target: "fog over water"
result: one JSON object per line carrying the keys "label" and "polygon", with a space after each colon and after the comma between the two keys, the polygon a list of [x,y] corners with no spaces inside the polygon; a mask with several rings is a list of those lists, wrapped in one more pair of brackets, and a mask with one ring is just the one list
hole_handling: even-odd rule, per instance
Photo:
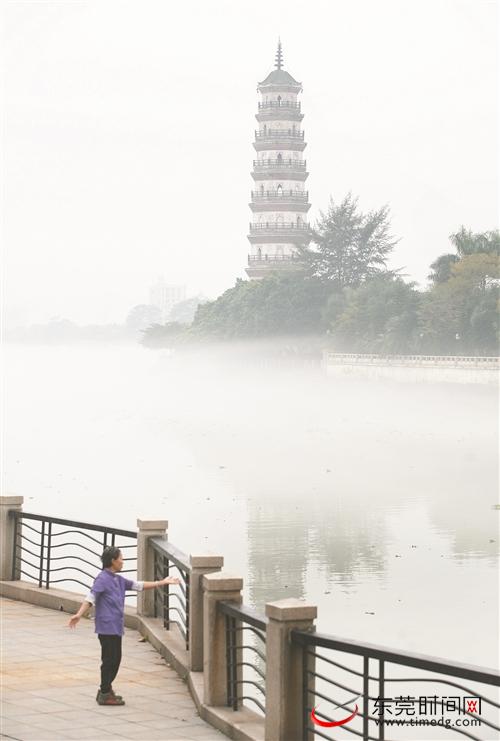
{"label": "fog over water", "polygon": [[137,517],[168,518],[170,539],[184,552],[223,554],[227,571],[244,577],[244,602],[263,608],[264,602],[289,596],[303,597],[318,605],[317,629],[329,633],[491,666],[497,662],[498,588],[498,512],[492,509],[497,497],[497,393],[494,387],[383,383],[327,379],[319,368],[281,367],[250,360],[234,350],[218,356],[201,352],[171,358],[165,351],[147,351],[138,346],[102,347],[90,345],[57,346],[6,346],[4,490],[25,496],[25,510],[134,529]]}

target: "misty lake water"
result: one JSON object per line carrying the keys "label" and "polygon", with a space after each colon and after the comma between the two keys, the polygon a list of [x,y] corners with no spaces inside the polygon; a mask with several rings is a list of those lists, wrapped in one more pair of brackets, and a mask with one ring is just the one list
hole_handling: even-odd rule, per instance
{"label": "misty lake water", "polygon": [[330,379],[318,368],[281,368],[195,354],[181,358],[135,346],[5,346],[4,491],[25,496],[25,510],[134,529],[137,517],[169,519],[169,539],[185,552],[224,554],[226,571],[244,577],[244,602],[262,608],[265,602],[290,596],[304,598],[318,605],[317,629],[337,635],[489,666],[496,665],[498,644],[498,512],[493,509],[497,496],[497,393],[494,388],[462,385],[397,384]]}

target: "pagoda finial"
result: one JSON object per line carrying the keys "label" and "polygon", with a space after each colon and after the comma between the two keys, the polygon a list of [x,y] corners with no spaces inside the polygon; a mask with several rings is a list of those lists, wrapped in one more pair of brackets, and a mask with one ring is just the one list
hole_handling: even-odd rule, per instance
{"label": "pagoda finial", "polygon": [[283,65],[283,59],[282,46],[280,38],[278,40],[278,45],[276,54],[275,59],[275,65],[276,69],[281,70]]}

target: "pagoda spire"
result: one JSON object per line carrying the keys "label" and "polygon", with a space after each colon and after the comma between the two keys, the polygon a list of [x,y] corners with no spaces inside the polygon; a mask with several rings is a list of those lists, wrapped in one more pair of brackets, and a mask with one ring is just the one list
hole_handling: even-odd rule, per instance
{"label": "pagoda spire", "polygon": [[277,51],[275,57],[275,65],[276,69],[281,70],[283,66],[283,59],[282,46],[280,38],[278,40],[278,44]]}

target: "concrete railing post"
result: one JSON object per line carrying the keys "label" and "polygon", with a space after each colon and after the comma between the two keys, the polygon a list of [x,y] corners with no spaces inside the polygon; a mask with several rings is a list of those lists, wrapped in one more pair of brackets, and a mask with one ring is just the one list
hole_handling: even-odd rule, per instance
{"label": "concrete railing post", "polygon": [[[314,628],[313,622],[317,615],[317,607],[294,598],[267,603],[265,610],[269,620],[266,632],[266,702],[265,735],[266,741],[302,741],[304,720],[303,665],[305,653],[301,646],[292,643],[290,633],[292,629],[310,630]],[[308,661],[308,669],[312,667]]]}
{"label": "concrete railing post", "polygon": [[203,671],[203,596],[202,577],[206,574],[220,572],[224,561],[223,556],[205,555],[198,556],[190,555],[190,568],[189,615],[189,626],[188,630],[189,642],[189,662],[191,671]]}
{"label": "concrete railing post", "polygon": [[[22,510],[24,498],[21,496],[6,495],[0,497],[0,580],[11,580],[13,576],[14,562],[14,544],[15,522],[13,517],[8,515],[10,510]],[[20,579],[19,571],[16,568],[15,579]],[[21,524],[19,520],[19,531]]]}
{"label": "concrete railing post", "polygon": [[[164,536],[166,540],[168,525],[168,521],[164,520],[145,520],[137,519],[138,532],[137,541],[137,577],[138,581],[154,581],[154,553],[149,541],[150,537]],[[146,617],[154,617],[154,596],[155,590],[143,590],[137,594],[137,614]]]}
{"label": "concrete railing post", "polygon": [[203,620],[203,646],[204,696],[204,703],[209,706],[222,706],[227,705],[227,668],[225,618],[218,612],[218,601],[231,601],[240,604],[242,600],[241,591],[243,587],[243,578],[231,576],[222,572],[203,575],[202,580],[204,595]]}

